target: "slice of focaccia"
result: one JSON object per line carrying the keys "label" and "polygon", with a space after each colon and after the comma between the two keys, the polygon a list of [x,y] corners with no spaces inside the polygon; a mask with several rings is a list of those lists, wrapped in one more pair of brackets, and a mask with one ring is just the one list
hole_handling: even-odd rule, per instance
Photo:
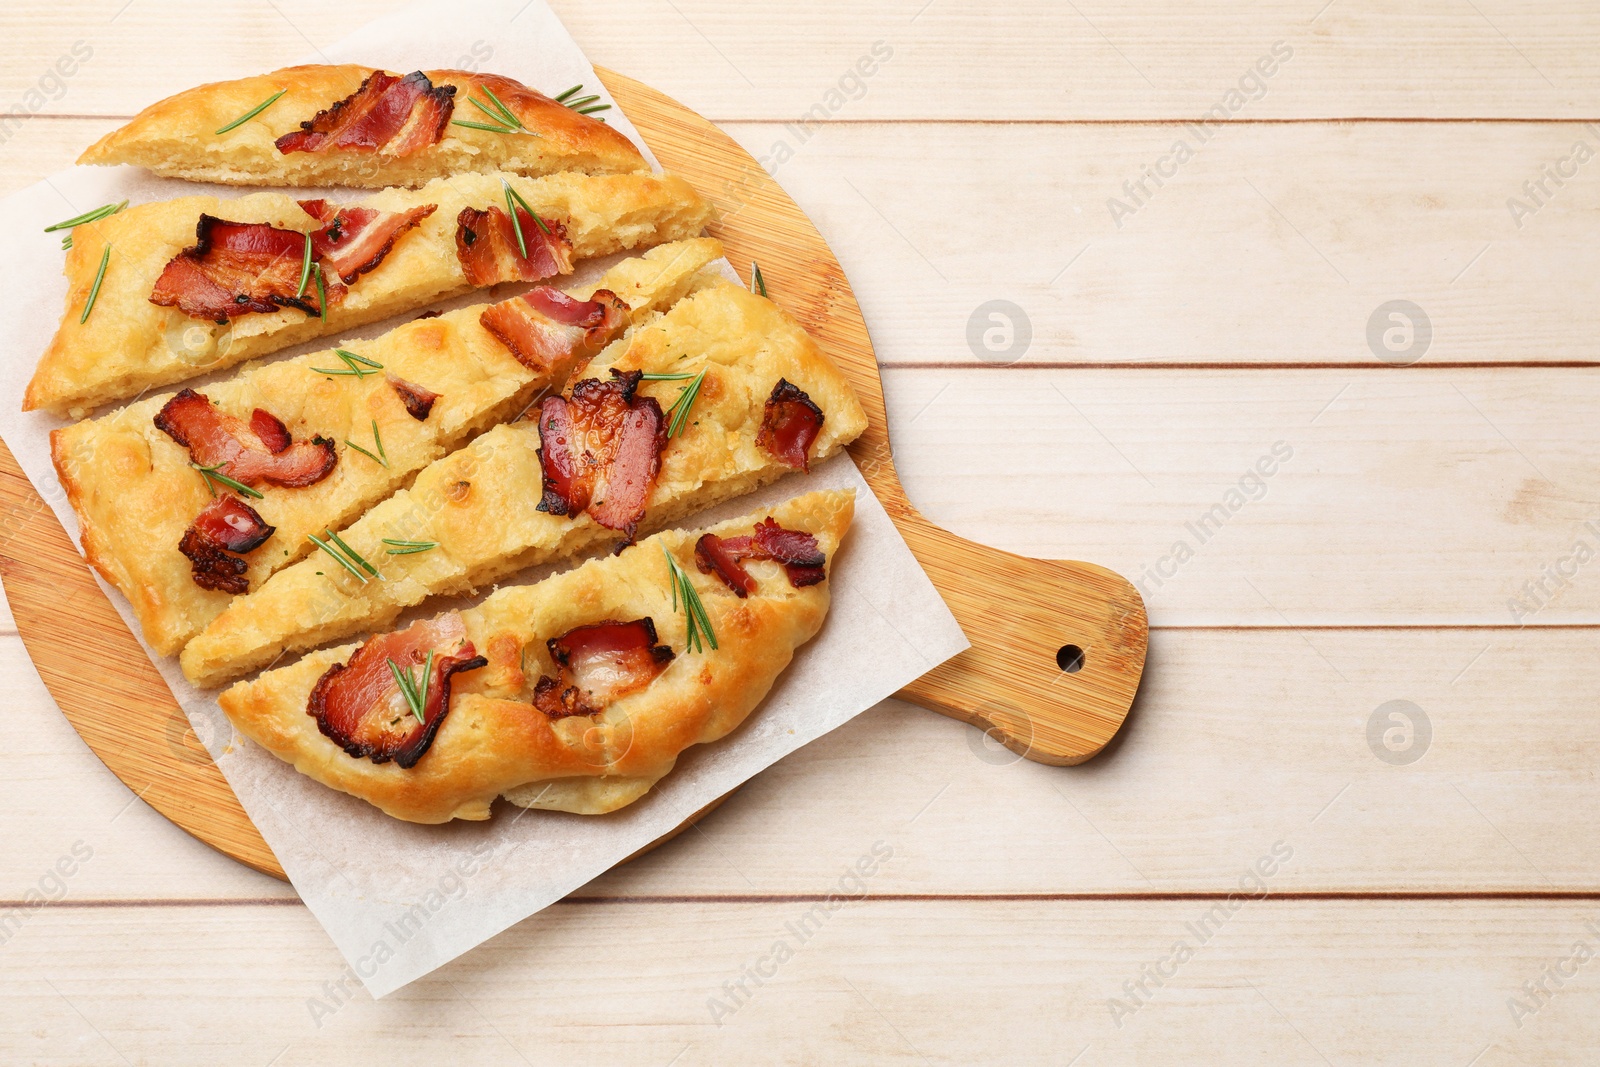
{"label": "slice of focaccia", "polygon": [[[640,173],[602,176],[563,174],[536,179],[477,174],[440,179],[417,191],[389,190],[348,207],[265,192],[229,201],[201,195],[141,205],[77,228],[65,266],[69,284],[64,316],[25,393],[24,410],[44,408],[79,417],[94,407],[415,308],[439,299],[505,280],[538,281],[570,272],[574,261],[691,237],[710,220],[709,206],[680,178]],[[521,233],[510,225],[505,180],[522,200],[514,206]]]}
{"label": "slice of focaccia", "polygon": [[659,298],[676,299],[715,248],[715,242],[695,241],[689,249],[660,248],[653,273],[628,260],[603,277],[594,301],[567,301],[584,319],[550,328],[573,346],[573,358],[546,363],[514,352],[479,322],[491,305],[478,305],[404,324],[379,338],[245,370],[230,380],[151,399],[51,433],[54,466],[81,523],[83,548],[90,562],[131,601],[148,643],[161,655],[173,654],[226,607],[229,600],[312,550],[328,570],[365,565],[335,558],[339,544],[324,537],[407,483],[417,471],[485,429],[519,413],[539,391],[559,387],[585,344],[595,348],[629,328],[629,313],[605,286],[613,276],[643,313]]}
{"label": "slice of focaccia", "polygon": [[[339,534],[343,540],[382,571],[384,581],[363,580],[311,556],[275,574],[260,588],[235,600],[184,648],[180,663],[197,685],[218,686],[285,653],[387,626],[400,612],[433,596],[466,593],[520,570],[620,540],[625,534],[600,522],[589,509],[558,515],[546,500],[538,411],[527,419],[494,429],[423,470],[411,487],[392,496]],[[799,324],[772,302],[719,279],[604,351],[568,392],[568,398],[614,382],[614,371],[674,376],[666,380],[640,381],[633,397],[651,397],[664,413],[692,382],[696,392],[677,435],[666,439],[638,528],[655,529],[769,483],[793,469],[832,455],[862,433],[867,419],[846,381]],[[804,444],[799,463],[762,431],[784,412],[773,397],[790,390],[806,398],[820,413],[816,430]]]}
{"label": "slice of focaccia", "polygon": [[219,703],[239,731],[316,781],[368,801],[395,818],[422,823],[488,818],[494,798],[505,793],[524,805],[598,815],[630,803],[671,770],[683,749],[723,738],[747,719],[800,647],[820,630],[830,603],[828,573],[854,512],[851,491],[814,492],[699,532],[668,531],[534,585],[501,589],[475,608],[453,612],[354,644],[318,652],[224,691]]}
{"label": "slice of focaccia", "polygon": [[255,77],[203,85],[155,103],[83,152],[79,164],[136,164],[164,176],[211,182],[289,186],[351,186],[371,188],[421,184],[440,175],[503,170],[532,176],[564,171],[619,173],[648,169],[638,149],[617,130],[507,77],[450,70],[399,74],[353,64],[295,66]]}

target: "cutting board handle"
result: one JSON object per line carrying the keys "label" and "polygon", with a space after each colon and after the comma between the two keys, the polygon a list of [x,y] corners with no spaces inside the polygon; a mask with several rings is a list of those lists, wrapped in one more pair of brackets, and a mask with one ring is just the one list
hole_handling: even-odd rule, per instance
{"label": "cutting board handle", "polygon": [[985,729],[991,738],[1027,759],[1056,766],[1081,763],[1101,751],[1125,721],[1142,676],[1148,641],[1147,618],[1142,598],[1130,583],[1112,571],[1089,563],[1031,559],[977,544],[933,525],[903,499],[883,501],[907,542],[958,620],[972,647],[907,685],[897,696]]}

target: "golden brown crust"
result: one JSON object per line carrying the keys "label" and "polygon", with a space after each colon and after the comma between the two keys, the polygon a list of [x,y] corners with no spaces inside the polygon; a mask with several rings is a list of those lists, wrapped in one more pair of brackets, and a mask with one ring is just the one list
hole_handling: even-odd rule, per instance
{"label": "golden brown crust", "polygon": [[[352,758],[320,733],[305,709],[310,690],[329,667],[349,658],[357,645],[326,650],[227,690],[219,702],[238,730],[318,782],[362,798],[397,818],[424,823],[487,818],[495,797],[535,782],[590,778],[617,785],[610,798],[615,807],[638,798],[640,781],[653,782],[668,772],[685,748],[720,739],[739,726],[762,700],[799,647],[820,631],[829,603],[828,582],[795,590],[776,564],[751,564],[761,589],[742,601],[714,578],[699,574],[693,563],[693,545],[701,532],[668,531],[644,541],[620,555],[597,560],[533,586],[506,588],[463,614],[472,644],[491,661],[484,669],[456,676],[452,707],[429,752],[411,770]],[[529,703],[540,674],[554,673],[544,641],[600,619],[652,618],[661,639],[677,656],[646,689],[619,699],[594,718],[574,716],[552,722]],[[747,532],[769,514],[787,528],[812,532],[832,563],[853,514],[853,494],[843,490],[811,493],[710,529],[724,536]],[[663,546],[673,553],[702,598],[721,648],[688,653],[682,613],[673,611]],[[596,796],[578,792],[574,804],[593,812]]]}
{"label": "golden brown crust", "polygon": [[[254,592],[236,599],[183,649],[183,671],[199,686],[218,686],[281,655],[386,626],[402,611],[432,596],[455,595],[485,586],[505,575],[618,540],[586,514],[572,520],[537,510],[542,494],[538,425],[524,421],[495,429],[422,471],[413,485],[373,508],[340,535],[368,558],[382,559],[386,582],[361,584],[310,559],[286,567]],[[756,443],[766,398],[781,379],[802,383],[827,413],[822,432],[813,447],[813,460],[838,452],[865,428],[866,419],[845,379],[795,321],[773,303],[719,279],[613,346],[584,377],[605,377],[609,366],[655,372],[708,370],[693,409],[694,419],[665,447],[645,520],[645,532],[768,484],[790,470]],[[384,538],[435,542],[436,550],[385,558]],[[645,382],[641,390],[668,408],[683,382]],[[470,487],[456,495],[445,491],[460,484]]]}
{"label": "golden brown crust", "polygon": [[[462,208],[504,202],[500,174],[468,174],[439,180],[415,191],[392,189],[360,201],[381,211],[402,211],[421,204],[438,204],[438,209],[398,240],[379,266],[358,279],[325,320],[294,309],[242,316],[222,327],[149,302],[152,286],[171,257],[195,242],[196,223],[202,213],[305,232],[319,225],[288,195],[266,192],[228,201],[202,195],[140,205],[77,229],[65,265],[69,291],[61,323],[26,392],[23,410],[48,409],[78,417],[100,404],[207,373],[317,337],[333,334],[471,290],[455,252],[455,218]],[[576,174],[509,180],[537,211],[566,221],[575,257],[581,259],[693,237],[710,220],[709,206],[680,178],[642,173],[592,177]],[[88,323],[78,321],[108,242],[114,250]]]}
{"label": "golden brown crust", "polygon": [[[648,169],[637,148],[612,126],[578,113],[507,77],[453,70],[426,71],[434,86],[456,86],[453,118],[487,123],[482,113],[466,101],[470,96],[486,103],[485,84],[537,135],[496,133],[449,124],[440,142],[401,157],[385,151],[280,152],[273,142],[357,90],[373,68],[349,64],[296,66],[253,77],[198,86],[147,107],[126,125],[103,137],[81,155],[79,164],[144,166],[163,176],[232,184],[382,188],[419,185],[441,175],[502,170],[531,176],[558,172],[621,173]],[[260,114],[223,135],[215,133],[282,89],[284,94]]]}

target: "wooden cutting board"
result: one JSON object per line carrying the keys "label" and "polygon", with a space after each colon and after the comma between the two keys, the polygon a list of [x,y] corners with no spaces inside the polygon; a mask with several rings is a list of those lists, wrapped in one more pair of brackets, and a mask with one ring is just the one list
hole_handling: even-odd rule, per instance
{"label": "wooden cutting board", "polygon": [[[637,81],[600,69],[600,77],[667,169],[684,177],[715,205],[719,221],[711,228],[739,268],[759,261],[771,296],[799,319],[847,375],[869,417],[868,430],[849,448],[856,462],[971,641],[973,647],[909,685],[899,697],[984,728],[997,741],[1031,760],[1058,765],[1080,763],[1100,751],[1122,725],[1138,687],[1146,655],[1147,621],[1141,597],[1124,578],[1090,563],[1032,560],[965,541],[927,522],[908,501],[894,470],[879,368],[859,307],[835,258],[810,221],[753,158],[707,120]],[[250,867],[283,878],[283,869],[245,813],[156,671],[94,580],[71,540],[0,444],[0,575],[21,636],[49,691],[90,748],[142,799],[186,831]]]}

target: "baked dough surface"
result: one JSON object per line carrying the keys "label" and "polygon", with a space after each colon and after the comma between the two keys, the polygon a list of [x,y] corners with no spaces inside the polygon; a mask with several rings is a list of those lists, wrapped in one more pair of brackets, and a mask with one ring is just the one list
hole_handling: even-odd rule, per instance
{"label": "baked dough surface", "polygon": [[[296,441],[320,435],[337,442],[338,464],[327,478],[303,488],[257,487],[264,498],[248,502],[277,532],[246,557],[252,589],[275,571],[316,550],[305,535],[340,528],[410,481],[416,472],[477,434],[519,413],[540,390],[561,385],[527,369],[478,322],[486,305],[475,305],[432,318],[411,321],[373,340],[350,342],[347,347],[401,378],[441,394],[424,422],[412,418],[384,374],[329,376],[313,369],[345,366],[330,350],[247,369],[228,380],[207,385],[202,392],[225,412],[247,420],[258,406],[282,420]],[[130,600],[148,643],[159,655],[172,655],[227,607],[230,595],[197,587],[177,543],[209,498],[204,478],[190,466],[190,454],[152,422],[170,396],[163,394],[51,433],[54,466],[80,521],[83,548],[91,564]],[[658,257],[679,267],[657,273],[664,291],[676,292],[716,243],[696,241]],[[645,300],[640,265],[628,259],[603,276]],[[349,440],[375,452],[372,422],[377,422],[389,464],[385,468],[344,443]],[[329,571],[339,569],[333,560],[321,556]]]}
{"label": "baked dough surface", "polygon": [[[572,519],[537,510],[542,490],[537,421],[528,419],[496,428],[423,470],[409,489],[398,492],[341,532],[342,538],[379,566],[387,581],[361,583],[312,556],[284,569],[254,591],[238,598],[183,649],[183,671],[198,685],[215,687],[273,660],[285,651],[299,651],[365,631],[379,630],[428,597],[470,592],[512,573],[617,541],[620,537],[584,514]],[[603,352],[583,377],[608,377],[609,367],[660,373],[707,371],[687,426],[664,449],[642,529],[656,529],[771,482],[791,471],[755,443],[767,399],[781,378],[802,387],[825,412],[824,427],[812,447],[813,461],[832,455],[863,432],[866,418],[845,379],[798,324],[774,303],[719,278]],[[639,390],[669,408],[683,381],[643,382]],[[433,541],[440,547],[421,553],[388,555],[382,539]]]}
{"label": "baked dough surface", "polygon": [[[536,176],[562,171],[621,173],[649,169],[635,145],[611,126],[567,108],[502,76],[453,70],[425,71],[435,86],[456,86],[453,119],[483,122],[482,113],[466,101],[469,96],[489,104],[482,87],[487,84],[536,136],[502,134],[449,124],[440,142],[402,157],[383,150],[280,153],[273,142],[357,90],[373,68],[348,64],[294,66],[258,76],[202,85],[157,102],[83,152],[78,164],[141,165],[163,176],[222,183],[285,186],[347,186],[373,188],[421,184],[440,175],[501,170]],[[281,90],[285,93],[262,113],[222,135],[214,133]]]}
{"label": "baked dough surface", "polygon": [[[427,754],[410,770],[351,757],[322,733],[306,709],[311,688],[330,665],[347,661],[357,644],[320,651],[223,692],[219,703],[240,732],[322,784],[361,798],[396,818],[423,823],[488,818],[494,798],[507,792],[544,807],[595,814],[625,806],[668,772],[685,748],[722,739],[745,721],[801,646],[820,630],[830,604],[829,582],[796,590],[775,563],[748,563],[760,589],[742,601],[715,577],[698,573],[692,551],[700,532],[665,531],[626,550],[532,585],[503,589],[462,614],[469,638],[490,665],[454,677],[451,708]],[[544,643],[583,624],[651,617],[661,640],[677,655],[646,688],[615,701],[596,716],[550,720],[529,703],[540,675],[556,673]],[[832,564],[853,515],[853,492],[821,490],[710,528],[723,537],[744,534],[769,514],[786,528],[811,532]],[[721,648],[688,653],[683,615],[673,609],[663,546],[673,554],[703,600]]]}
{"label": "baked dough surface", "polygon": [[[456,218],[462,208],[504,204],[501,174],[469,174],[436,180],[420,190],[389,189],[359,202],[381,211],[401,211],[426,203],[438,208],[397,242],[377,268],[357,279],[340,303],[329,308],[326,321],[296,309],[244,315],[225,327],[150,303],[151,290],[167,263],[196,240],[196,225],[202,212],[240,222],[262,222],[290,230],[311,231],[319,226],[288,194],[260,193],[230,200],[198,195],[139,205],[76,229],[65,267],[69,289],[62,320],[26,391],[23,410],[48,409],[79,417],[101,404],[221,369],[292,345],[383,319],[471,289],[455,252]],[[710,208],[683,179],[641,173],[592,177],[569,173],[534,179],[508,176],[513,185],[540,214],[565,220],[577,260],[694,237],[710,219]],[[89,321],[78,321],[108,243],[113,252]]]}

